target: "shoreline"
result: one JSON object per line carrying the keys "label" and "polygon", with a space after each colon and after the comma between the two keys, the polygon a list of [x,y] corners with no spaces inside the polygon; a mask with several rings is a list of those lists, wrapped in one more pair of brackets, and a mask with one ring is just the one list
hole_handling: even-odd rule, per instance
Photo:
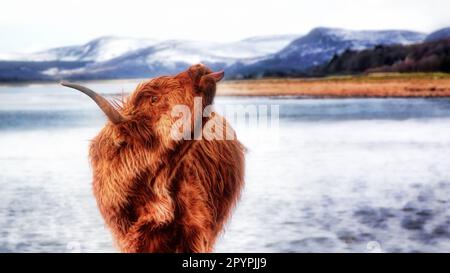
{"label": "shoreline", "polygon": [[314,98],[441,98],[450,97],[450,74],[420,73],[422,74],[382,74],[359,76],[349,76],[318,78],[294,79],[268,79],[254,80],[232,81],[225,82],[218,86],[217,95],[220,96],[292,96]]}
{"label": "shoreline", "polygon": [[[230,97],[228,96],[245,97],[274,97],[313,98],[319,99],[326,98],[446,98],[450,98],[450,74],[446,73],[377,73],[375,74],[348,76],[334,76],[319,78],[275,78],[240,80],[226,80],[218,84],[217,91],[217,96]],[[112,79],[108,80],[100,80],[76,81],[87,85],[104,83],[111,84],[137,84],[145,79]],[[0,83],[0,88],[11,86],[44,85],[57,85],[59,81],[50,82],[48,81],[34,81],[28,82]]]}

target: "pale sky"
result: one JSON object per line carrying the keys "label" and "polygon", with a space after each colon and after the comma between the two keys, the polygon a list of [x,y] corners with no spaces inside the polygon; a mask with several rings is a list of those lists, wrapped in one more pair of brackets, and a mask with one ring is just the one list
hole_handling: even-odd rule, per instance
{"label": "pale sky", "polygon": [[233,41],[256,35],[287,34],[304,34],[316,26],[336,27],[352,29],[408,29],[429,32],[442,27],[450,26],[450,0],[270,0],[229,0],[225,1],[205,0],[128,0],[124,1],[104,0],[2,0],[0,12],[0,52],[26,52],[64,45],[81,44],[98,37],[107,35],[164,39],[184,39],[218,41]]}

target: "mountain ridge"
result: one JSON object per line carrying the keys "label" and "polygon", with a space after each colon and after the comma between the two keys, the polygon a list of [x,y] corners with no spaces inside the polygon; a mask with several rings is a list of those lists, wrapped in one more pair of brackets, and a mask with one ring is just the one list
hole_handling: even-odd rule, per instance
{"label": "mountain ridge", "polygon": [[291,76],[308,75],[312,68],[325,63],[346,50],[363,50],[380,45],[409,44],[419,43],[434,36],[450,35],[442,29],[429,34],[406,30],[351,30],[336,28],[317,27],[305,35],[289,34],[250,37],[239,41],[225,43],[182,40],[167,40],[147,39],[107,36],[97,38],[81,45],[60,47],[29,54],[25,54],[18,58],[11,57],[0,60],[0,81],[41,80],[75,79],[101,79],[154,77],[166,74],[173,74],[183,70],[190,65],[201,62],[215,69],[225,69],[227,79],[256,78],[270,76]]}
{"label": "mountain ridge", "polygon": [[277,76],[307,74],[307,70],[330,60],[334,55],[339,54],[347,49],[360,50],[376,46],[380,44],[384,45],[395,44],[410,44],[420,42],[427,36],[423,33],[404,30],[357,31],[351,31],[343,29],[318,27],[313,29],[307,34],[293,41],[285,48],[273,55],[249,65],[243,65],[237,64],[231,68],[234,78],[257,78],[267,76]]}

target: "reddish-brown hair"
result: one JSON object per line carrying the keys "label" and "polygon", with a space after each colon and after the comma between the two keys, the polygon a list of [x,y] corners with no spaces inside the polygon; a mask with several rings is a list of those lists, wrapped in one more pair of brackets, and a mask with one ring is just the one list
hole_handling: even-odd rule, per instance
{"label": "reddish-brown hair", "polygon": [[[192,109],[195,96],[201,96],[204,102],[203,107],[213,102],[217,81],[222,78],[203,65],[196,65],[173,77],[160,77],[140,84],[118,110],[124,121],[115,123],[109,121],[93,140],[90,147],[90,158],[93,169],[93,188],[98,206],[120,249],[125,252],[210,252],[231,211],[239,197],[244,181],[244,148],[237,139],[231,140],[175,140],[170,137],[170,129],[176,120],[170,115],[172,107],[179,104],[186,105]],[[226,130],[226,134],[235,134],[226,122],[218,122],[216,130]],[[211,117],[202,119],[202,125],[209,121]],[[214,119],[224,121],[222,117],[216,115]]]}

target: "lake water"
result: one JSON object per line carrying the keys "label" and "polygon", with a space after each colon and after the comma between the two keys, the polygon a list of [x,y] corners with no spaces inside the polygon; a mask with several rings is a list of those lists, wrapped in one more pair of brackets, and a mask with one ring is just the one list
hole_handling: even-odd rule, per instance
{"label": "lake water", "polygon": [[[450,99],[350,99],[260,98],[217,98],[218,105],[237,104],[279,105],[280,113],[278,140],[275,144],[264,139],[271,131],[266,129],[237,125],[238,136],[247,147],[246,186],[240,203],[216,246],[216,252],[450,252]],[[87,152],[89,142],[104,124],[104,116],[85,95],[54,85],[0,86],[0,252],[114,252],[109,232],[105,227],[97,209],[91,188],[91,175]],[[132,89],[136,82],[90,83],[93,89],[115,93]]]}

